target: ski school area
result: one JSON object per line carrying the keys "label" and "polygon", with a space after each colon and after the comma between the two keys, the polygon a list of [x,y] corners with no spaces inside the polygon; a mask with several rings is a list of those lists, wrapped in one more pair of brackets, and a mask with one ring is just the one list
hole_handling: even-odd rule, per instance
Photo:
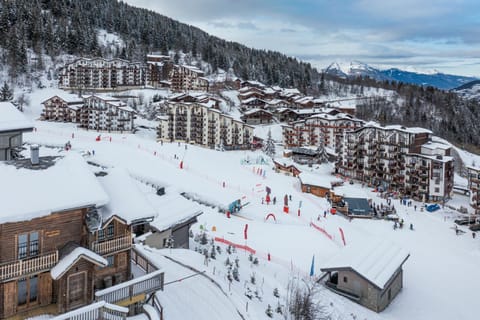
{"label": "ski school area", "polygon": [[[205,210],[192,228],[194,233],[204,232],[217,243],[237,247],[239,254],[254,254],[266,267],[275,265],[275,273],[284,272],[278,275],[278,287],[287,287],[289,274],[308,279],[318,279],[323,273],[319,270],[350,244],[365,246],[375,242],[391,242],[408,251],[409,257],[403,266],[403,287],[400,293],[382,313],[376,313],[360,307],[353,302],[326,289],[321,292],[321,303],[340,318],[347,319],[352,315],[341,310],[356,310],[355,316],[361,319],[476,319],[476,293],[480,284],[480,237],[473,238],[470,232],[459,227],[464,233],[453,230],[456,213],[448,208],[440,208],[433,212],[414,210],[424,204],[414,202],[411,206],[403,204],[401,199],[385,199],[376,192],[357,183],[335,188],[335,193],[345,196],[360,194],[377,205],[394,206],[397,216],[406,226],[413,225],[413,231],[409,228],[394,228],[394,222],[387,219],[349,219],[338,213],[333,215],[331,204],[324,198],[302,192],[299,179],[275,171],[272,161],[258,151],[233,151],[223,152],[180,143],[158,143],[149,131],[135,134],[100,133],[80,130],[71,124],[36,122],[36,131],[25,134],[25,142],[39,144],[41,148],[40,155],[61,155],[71,151],[81,153],[92,164],[107,167],[123,167],[134,177],[150,181],[166,188],[167,192],[187,195],[192,200],[216,210]],[[332,179],[333,164],[325,164],[317,167],[300,166],[300,169],[318,177],[319,181]]]}

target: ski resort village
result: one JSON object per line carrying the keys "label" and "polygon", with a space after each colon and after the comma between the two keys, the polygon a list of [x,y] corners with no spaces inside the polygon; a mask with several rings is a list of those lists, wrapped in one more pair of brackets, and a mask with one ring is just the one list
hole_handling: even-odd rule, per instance
{"label": "ski resort village", "polygon": [[[58,80],[45,81],[49,85],[29,91],[29,102],[0,102],[0,319],[114,319],[159,320],[202,319],[293,319],[372,320],[477,319],[480,257],[479,216],[480,157],[458,148],[424,128],[371,122],[356,117],[356,106],[378,94],[378,89],[364,89],[361,94],[305,96],[298,88],[285,88],[237,78],[230,71],[209,78],[194,66],[175,63],[169,55],[149,54],[143,64],[120,59],[75,58],[57,70]],[[385,89],[380,94],[388,99],[395,94]]]}

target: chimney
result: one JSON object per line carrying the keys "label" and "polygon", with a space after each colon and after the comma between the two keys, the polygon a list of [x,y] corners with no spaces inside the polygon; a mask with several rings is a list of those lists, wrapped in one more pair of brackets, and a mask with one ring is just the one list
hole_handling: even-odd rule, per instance
{"label": "chimney", "polygon": [[35,144],[33,146],[32,144],[30,148],[31,154],[31,164],[34,165],[38,165],[39,163],[39,146]]}

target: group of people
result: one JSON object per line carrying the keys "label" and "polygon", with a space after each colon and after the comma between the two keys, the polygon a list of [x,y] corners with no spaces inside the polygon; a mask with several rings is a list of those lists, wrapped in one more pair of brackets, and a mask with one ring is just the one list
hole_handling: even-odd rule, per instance
{"label": "group of people", "polygon": [[[403,218],[402,218],[397,222],[398,221],[394,221],[393,229],[396,230],[398,228],[402,229],[404,224],[405,223]],[[413,230],[413,225],[411,222],[409,228],[411,230]]]}

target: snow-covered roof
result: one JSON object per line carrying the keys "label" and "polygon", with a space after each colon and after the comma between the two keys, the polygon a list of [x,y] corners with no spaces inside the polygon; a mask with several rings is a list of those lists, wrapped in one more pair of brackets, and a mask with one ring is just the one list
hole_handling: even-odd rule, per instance
{"label": "snow-covered roof", "polygon": [[33,122],[32,122],[25,117],[23,113],[18,110],[12,103],[8,102],[0,102],[0,131],[25,130],[32,130],[34,126]]}
{"label": "snow-covered roof", "polygon": [[288,103],[281,99],[273,99],[271,100],[266,101],[268,104],[273,105],[284,103]]}
{"label": "snow-covered roof", "polygon": [[316,114],[315,114],[309,117],[308,119],[321,118],[319,119],[330,120],[356,120],[360,122],[363,120],[357,119],[348,114],[342,113],[338,113],[334,115],[333,115],[326,113],[322,113],[324,112]]}
{"label": "snow-covered roof", "polygon": [[253,101],[256,101],[257,100],[262,103],[265,103],[265,101],[261,99],[254,97],[250,97],[252,98],[249,98],[245,100],[242,101],[243,104],[247,104]]}
{"label": "snow-covered roof", "polygon": [[108,171],[107,176],[97,177],[110,199],[108,204],[101,208],[102,218],[105,223],[111,216],[115,215],[126,221],[127,224],[131,224],[133,221],[156,216],[156,212],[145,196],[136,185],[135,182],[124,169],[118,168],[113,168]]}
{"label": "snow-covered roof", "polygon": [[155,209],[157,213],[154,220],[149,224],[160,232],[187,221],[190,219],[202,214],[201,206],[177,194],[170,194],[159,196],[155,193],[151,193],[147,195],[147,197],[150,203]]}
{"label": "snow-covered roof", "polygon": [[423,144],[421,147],[427,148],[431,150],[439,150],[437,149],[443,150],[447,150],[451,148],[449,145],[437,142],[430,142]]}
{"label": "snow-covered roof", "polygon": [[284,88],[283,91],[284,94],[294,94],[299,95],[300,93],[300,91],[296,88]]}
{"label": "snow-covered roof", "polygon": [[384,289],[385,286],[395,273],[403,264],[409,256],[408,252],[397,245],[383,239],[380,241],[365,241],[358,244],[354,242],[345,247],[321,268],[322,271],[334,270],[347,268],[352,269],[365,278],[380,289]]}
{"label": "snow-covered roof", "polygon": [[129,106],[125,105],[121,105],[120,107],[119,105],[119,109],[132,113],[136,113],[136,110]]}
{"label": "snow-covered roof", "polygon": [[289,167],[292,166],[298,169],[297,164],[290,158],[282,158],[284,157],[280,158],[273,159],[274,163],[278,164],[285,167]]}
{"label": "snow-covered roof", "polygon": [[331,189],[331,180],[329,179],[325,179],[325,177],[309,172],[304,171],[299,174],[298,178],[299,178],[302,184],[308,184],[306,185],[316,186],[327,189]]}
{"label": "snow-covered roof", "polygon": [[263,91],[264,94],[275,94],[276,92],[275,90],[269,87],[270,88],[265,88]]}
{"label": "snow-covered roof", "polygon": [[68,254],[61,259],[50,271],[52,279],[57,280],[72,266],[82,258],[86,259],[99,266],[104,267],[108,265],[108,261],[103,257],[88,249],[83,247],[77,247]]}
{"label": "snow-covered roof", "polygon": [[246,115],[251,115],[259,112],[264,113],[271,115],[272,115],[272,113],[268,111],[261,109],[255,108],[244,112],[243,114]]}
{"label": "snow-covered roof", "polygon": [[120,101],[119,99],[109,96],[108,96],[104,94],[95,94],[85,97],[85,99],[96,98],[106,101],[112,102],[115,101]]}
{"label": "snow-covered roof", "polygon": [[384,126],[384,127],[377,123],[372,121],[369,122],[364,125],[364,128],[369,127],[374,127],[383,130],[393,130],[400,131],[408,133],[415,133],[413,134],[421,133],[425,133],[432,134],[432,131],[429,130],[424,128],[418,127],[407,127],[399,125],[390,125]]}
{"label": "snow-covered roof", "polygon": [[70,94],[64,93],[66,94],[57,95],[53,96],[42,102],[42,104],[56,97],[64,101],[68,104],[82,104],[83,102],[83,97],[79,97],[78,95]]}
{"label": "snow-covered roof", "polygon": [[[75,208],[104,205],[108,202],[109,198],[81,156],[71,151],[66,157],[56,159],[53,165],[45,169],[41,169],[17,168],[13,162],[5,163],[0,163],[0,176],[3,183],[0,183],[0,193],[2,197],[2,205],[0,209],[0,223],[23,221],[48,215],[53,212],[57,212]],[[25,195],[28,195],[28,201],[25,201]]]}

